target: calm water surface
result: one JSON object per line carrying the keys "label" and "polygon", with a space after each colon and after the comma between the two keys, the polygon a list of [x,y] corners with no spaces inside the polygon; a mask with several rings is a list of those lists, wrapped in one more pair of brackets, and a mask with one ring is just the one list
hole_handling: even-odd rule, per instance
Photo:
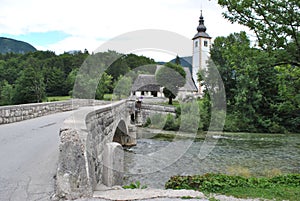
{"label": "calm water surface", "polygon": [[[175,140],[143,138],[138,139],[137,146],[129,148],[125,152],[125,185],[136,181],[140,181],[142,185],[155,188],[163,188],[166,181],[173,175],[187,175],[202,174],[210,172],[220,173],[243,174],[250,174],[254,176],[263,176],[280,172],[283,173],[300,173],[300,134],[281,135],[267,134],[217,134],[213,136],[215,145],[210,153],[205,158],[199,158],[198,155],[201,148],[204,149],[204,139],[194,139],[196,140],[180,139]],[[155,155],[155,159],[150,157]]]}

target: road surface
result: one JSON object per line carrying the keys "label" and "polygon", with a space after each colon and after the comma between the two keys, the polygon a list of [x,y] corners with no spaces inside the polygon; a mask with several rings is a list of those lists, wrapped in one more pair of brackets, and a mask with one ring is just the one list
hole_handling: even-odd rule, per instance
{"label": "road surface", "polygon": [[0,201],[18,201],[49,200],[54,191],[54,176],[56,172],[58,156],[59,135],[59,129],[65,119],[73,113],[73,111],[69,112],[58,113],[33,119],[15,123],[3,125],[0,125]]}

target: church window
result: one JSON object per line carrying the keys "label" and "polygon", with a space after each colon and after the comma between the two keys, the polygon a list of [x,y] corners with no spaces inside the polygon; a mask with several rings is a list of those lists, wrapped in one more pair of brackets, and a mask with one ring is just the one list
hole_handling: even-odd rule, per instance
{"label": "church window", "polygon": [[198,46],[198,41],[195,41],[195,48],[199,47]]}
{"label": "church window", "polygon": [[208,41],[206,39],[204,42],[204,46],[207,47],[208,45]]}

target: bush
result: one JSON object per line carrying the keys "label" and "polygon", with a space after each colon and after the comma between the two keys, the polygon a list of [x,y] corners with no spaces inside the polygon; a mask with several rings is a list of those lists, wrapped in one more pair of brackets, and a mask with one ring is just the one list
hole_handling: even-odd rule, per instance
{"label": "bush", "polygon": [[148,127],[157,129],[161,129],[163,128],[167,118],[167,116],[159,113],[155,113],[157,114],[149,115],[151,116],[147,118],[145,123],[144,126],[144,127]]}
{"label": "bush", "polygon": [[149,127],[151,124],[151,120],[148,116],[146,120],[146,121],[143,126],[144,127]]}
{"label": "bush", "polygon": [[173,115],[169,114],[167,116],[166,122],[163,128],[164,130],[177,131],[179,130],[179,123],[178,119],[175,119],[175,117]]}
{"label": "bush", "polygon": [[279,185],[283,185],[287,187],[300,187],[300,174],[292,174],[276,176],[271,178],[262,177],[258,178],[254,177],[245,178],[247,177],[220,174],[208,173],[209,174],[190,176],[175,176],[171,177],[169,181],[166,182],[165,187],[168,189],[190,189],[199,190],[205,192],[214,192],[212,193],[220,192],[224,192],[230,188],[273,188]]}

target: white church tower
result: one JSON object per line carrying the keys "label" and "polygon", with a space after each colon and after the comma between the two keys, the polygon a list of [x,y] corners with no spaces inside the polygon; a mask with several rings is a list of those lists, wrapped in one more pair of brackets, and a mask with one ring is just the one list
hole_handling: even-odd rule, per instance
{"label": "white church tower", "polygon": [[198,80],[198,74],[199,70],[201,70],[205,68],[207,68],[207,61],[209,57],[209,53],[211,45],[211,38],[206,32],[206,28],[204,25],[204,19],[202,15],[202,11],[201,9],[201,14],[199,20],[199,24],[197,28],[198,33],[193,37],[193,47],[192,68],[192,76],[198,90],[198,93],[202,93],[201,85],[200,84]]}

